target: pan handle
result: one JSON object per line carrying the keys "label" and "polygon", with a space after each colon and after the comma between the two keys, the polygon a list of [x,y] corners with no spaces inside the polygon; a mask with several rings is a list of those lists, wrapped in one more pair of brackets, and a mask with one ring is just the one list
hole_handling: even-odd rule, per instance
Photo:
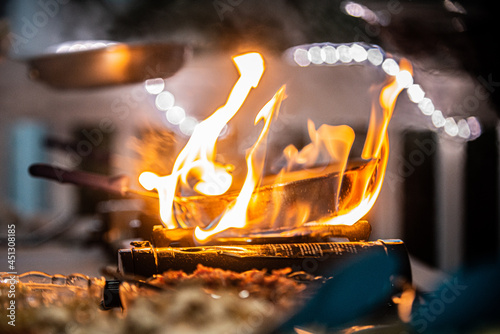
{"label": "pan handle", "polygon": [[88,172],[68,170],[48,164],[34,164],[29,167],[30,176],[38,177],[53,180],[62,183],[68,183],[81,186],[89,187],[124,196],[129,192],[129,184],[130,180],[128,176],[124,175],[110,176],[112,177]]}

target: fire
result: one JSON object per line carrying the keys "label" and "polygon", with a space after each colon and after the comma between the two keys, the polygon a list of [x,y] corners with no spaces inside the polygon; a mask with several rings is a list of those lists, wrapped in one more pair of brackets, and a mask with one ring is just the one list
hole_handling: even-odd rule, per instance
{"label": "fire", "polygon": [[287,161],[286,172],[319,166],[326,166],[332,163],[341,163],[342,171],[347,163],[348,155],[354,141],[355,133],[349,126],[344,125],[338,126],[322,125],[316,130],[312,120],[308,120],[308,131],[311,143],[305,146],[300,152],[292,145],[287,146],[284,151]]}
{"label": "fire", "polygon": [[[279,108],[285,96],[285,86],[281,87],[256,116],[254,124],[264,123],[258,138],[246,154],[247,175],[239,192],[234,198],[213,221],[195,228],[195,236],[201,243],[213,235],[231,228],[241,229],[262,228],[262,221],[267,220],[265,228],[287,227],[293,228],[312,221],[321,224],[338,224],[351,225],[363,217],[373,206],[381,190],[389,154],[389,142],[387,130],[398,96],[405,87],[393,77],[381,90],[379,98],[373,102],[367,136],[362,153],[363,165],[356,169],[348,169],[348,159],[355,136],[351,127],[344,125],[337,126],[321,125],[317,130],[312,120],[308,121],[308,130],[311,143],[300,150],[291,145],[285,148],[283,153],[286,163],[281,172],[273,178],[274,184],[278,185],[267,198],[270,207],[264,208],[266,214],[261,214],[262,204],[258,201],[264,177],[263,173],[266,154],[267,139],[273,118],[279,113]],[[177,157],[170,175],[159,176],[150,172],[143,172],[138,179],[147,190],[157,189],[160,200],[160,216],[166,228],[186,227],[184,222],[175,220],[173,209],[178,189],[184,187],[204,196],[219,196],[227,193],[232,183],[231,167],[215,161],[217,140],[224,127],[240,109],[251,89],[257,87],[265,69],[263,58],[259,53],[249,53],[232,58],[240,74],[225,104],[197,126],[188,142]],[[318,218],[313,211],[313,205],[307,195],[286,209],[280,211],[283,198],[282,193],[287,180],[314,179],[322,180],[326,170],[335,177],[335,184],[331,185],[332,197],[330,210]],[[403,59],[400,63],[401,70],[411,72],[411,64]]]}
{"label": "fire", "polygon": [[279,108],[284,97],[285,86],[283,86],[265,106],[261,110],[255,119],[255,125],[264,119],[264,126],[258,138],[254,144],[247,152],[246,157],[247,175],[239,195],[236,200],[229,207],[218,223],[213,229],[207,230],[203,230],[198,227],[195,230],[195,237],[201,241],[216,233],[223,231],[229,228],[242,228],[246,226],[247,222],[247,211],[253,192],[258,186],[262,178],[262,174],[264,167],[267,139],[270,126],[274,113],[278,113]]}
{"label": "fire", "polygon": [[[311,168],[318,166],[328,166],[335,165],[339,174],[338,179],[340,180],[346,168],[350,151],[355,138],[355,134],[352,128],[346,125],[334,126],[323,124],[316,130],[313,122],[308,119],[308,130],[311,141],[312,142],[299,151],[292,145],[286,147],[284,153],[287,160],[286,172]],[[313,177],[322,169],[310,169],[309,175]],[[338,184],[335,198],[338,198],[341,188],[341,181]],[[338,201],[334,201],[335,212],[337,209]],[[307,222],[304,217],[302,223]]]}
{"label": "fire", "polygon": [[[374,101],[372,105],[371,113],[367,136],[365,142],[362,153],[362,159],[373,161],[364,172],[357,176],[356,181],[352,184],[353,189],[349,195],[349,198],[354,198],[354,201],[344,200],[338,210],[336,216],[330,218],[322,219],[321,223],[330,224],[339,224],[352,225],[370,211],[374,204],[381,190],[386,170],[389,153],[389,141],[387,129],[393,113],[397,98],[404,86],[393,77],[389,81],[382,89],[378,101]],[[401,59],[400,66],[403,71],[411,72],[412,68],[410,62],[405,59]]]}
{"label": "fire", "polygon": [[230,93],[225,105],[216,110],[213,114],[196,126],[193,133],[188,142],[176,159],[171,174],[163,177],[147,172],[141,174],[139,181],[143,187],[149,190],[156,188],[159,194],[160,206],[160,216],[166,228],[176,228],[176,221],[173,215],[173,204],[180,179],[184,185],[188,183],[188,176],[194,176],[197,181],[193,189],[198,192],[210,196],[224,194],[232,184],[232,177],[227,170],[231,167],[221,165],[215,161],[216,145],[217,139],[225,126],[233,117],[241,107],[252,88],[256,88],[264,72],[264,61],[260,53],[248,53],[232,58],[240,74],[240,77]]}

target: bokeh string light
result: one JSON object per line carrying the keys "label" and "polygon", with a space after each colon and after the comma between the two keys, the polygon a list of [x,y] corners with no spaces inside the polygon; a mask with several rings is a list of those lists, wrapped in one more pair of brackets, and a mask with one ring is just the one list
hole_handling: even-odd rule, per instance
{"label": "bokeh string light", "polygon": [[[421,86],[414,83],[414,79],[411,73],[405,70],[401,70],[397,61],[385,53],[379,46],[362,43],[343,43],[339,44],[329,43],[320,43],[297,46],[290,49],[285,52],[285,58],[293,64],[301,67],[316,66],[330,66],[360,64],[367,63],[380,68],[389,76],[395,76],[398,84],[405,88],[410,101],[417,105],[422,114],[430,118],[430,122],[436,130],[442,131],[451,137],[460,138],[464,140],[473,140],[481,135],[481,127],[477,118],[473,116],[467,118],[451,117],[445,117],[441,110],[436,109],[431,99],[425,96],[426,94]],[[359,12],[361,7],[350,8]]]}
{"label": "bokeh string light", "polygon": [[[481,126],[477,118],[473,116],[467,118],[445,117],[441,110],[436,109],[432,100],[426,96],[425,90],[418,84],[414,83],[414,79],[411,73],[405,70],[401,70],[397,61],[385,53],[379,46],[362,43],[344,43],[340,44],[328,43],[320,43],[297,46],[288,50],[285,54],[287,59],[292,59],[292,63],[301,67],[316,66],[329,66],[359,64],[370,64],[376,67],[380,66],[386,75],[395,76],[398,84],[406,89],[409,100],[417,105],[422,114],[430,118],[430,122],[436,130],[442,131],[449,136],[469,140],[475,139],[481,135]],[[167,121],[172,125],[178,126],[180,132],[187,136],[191,135],[199,121],[194,116],[189,116],[183,108],[175,104],[175,96],[165,88],[165,81],[161,78],[145,80],[145,89],[149,94],[156,95],[155,104],[157,109],[164,112]]]}
{"label": "bokeh string light", "polygon": [[189,116],[186,113],[185,109],[178,105],[176,105],[176,100],[174,95],[166,89],[165,80],[161,78],[155,78],[144,81],[144,89],[150,94],[155,96],[155,107],[160,111],[164,112],[166,121],[172,125],[177,126],[182,134],[189,136],[193,133],[194,129],[199,122],[195,117]]}

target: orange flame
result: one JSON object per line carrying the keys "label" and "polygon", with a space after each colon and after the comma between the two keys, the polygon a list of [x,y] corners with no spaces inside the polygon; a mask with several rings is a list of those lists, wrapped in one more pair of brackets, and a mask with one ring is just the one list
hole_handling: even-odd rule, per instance
{"label": "orange flame", "polygon": [[[352,189],[347,199],[343,200],[334,217],[322,219],[319,223],[352,225],[370,211],[374,204],[381,190],[386,170],[389,153],[389,141],[387,129],[393,113],[397,99],[404,86],[397,82],[396,77],[393,77],[382,89],[379,98],[378,103],[373,103],[371,113],[367,136],[365,142],[362,153],[362,158],[368,160],[374,161],[374,163],[369,164],[365,170],[359,173],[352,185]],[[405,59],[400,60],[400,69],[412,72],[412,68],[410,62]]]}
{"label": "orange flame", "polygon": [[[346,125],[334,126],[323,124],[316,130],[313,122],[308,119],[308,130],[311,143],[307,145],[299,151],[292,145],[287,146],[284,151],[285,156],[287,160],[286,172],[316,167],[317,166],[328,166],[335,165],[336,169],[339,173],[339,179],[341,179],[347,165],[349,155],[355,136],[354,130],[350,127]],[[309,175],[313,178],[315,173],[321,172],[321,169],[311,169]],[[338,182],[337,196],[341,188],[341,182]],[[334,203],[336,210],[338,203]]]}
{"label": "orange flame", "polygon": [[240,74],[240,78],[235,84],[225,104],[214,112],[213,114],[196,126],[188,142],[176,159],[171,175],[161,177],[151,172],[145,172],[140,175],[139,181],[144,188],[150,190],[156,188],[159,194],[160,206],[160,216],[166,228],[176,228],[176,221],[173,215],[173,204],[178,187],[179,179],[186,185],[189,173],[196,175],[198,181],[194,187],[197,192],[210,196],[224,194],[232,184],[232,177],[227,171],[227,167],[215,162],[215,148],[217,140],[224,127],[233,117],[241,107],[251,89],[257,87],[264,71],[264,60],[260,54],[253,52],[234,57],[233,60]]}
{"label": "orange flame", "polygon": [[254,126],[261,121],[259,120],[264,120],[265,124],[258,138],[254,144],[248,151],[246,155],[247,175],[239,195],[235,201],[231,203],[222,217],[215,227],[209,230],[203,230],[198,227],[195,230],[195,237],[201,241],[205,240],[212,235],[220,232],[232,227],[235,228],[244,228],[247,224],[247,210],[254,190],[258,187],[262,177],[266,152],[267,136],[269,132],[271,121],[274,114],[279,112],[279,108],[284,97],[285,88],[283,85],[273,97],[260,111],[255,119]]}
{"label": "orange flame", "polygon": [[[373,102],[367,136],[361,157],[366,161],[365,165],[357,170],[346,170],[349,155],[354,139],[354,131],[347,125],[335,126],[323,125],[316,129],[312,121],[308,120],[308,131],[312,142],[300,151],[290,144],[283,152],[288,163],[274,180],[278,183],[295,176],[293,172],[303,170],[302,177],[316,177],[323,170],[317,166],[333,166],[337,179],[335,199],[328,217],[317,218],[315,223],[352,225],[366,214],[373,206],[381,190],[387,164],[389,151],[389,143],[387,130],[398,96],[404,87],[396,81],[394,76],[382,89],[378,100]],[[196,127],[190,139],[177,158],[171,174],[163,177],[146,171],[140,175],[139,182],[148,190],[157,189],[160,197],[160,215],[166,227],[171,228],[185,224],[176,221],[173,215],[173,203],[179,186],[192,184],[194,178],[195,183],[192,189],[206,196],[214,196],[225,194],[231,186],[232,178],[228,167],[215,161],[215,152],[218,136],[224,127],[238,111],[248,95],[249,91],[257,86],[264,71],[264,62],[259,53],[249,53],[233,58],[241,76],[234,86],[225,105],[221,107]],[[249,218],[253,212],[253,201],[257,198],[258,190],[263,176],[267,139],[272,119],[279,111],[281,103],[285,96],[284,85],[260,111],[255,119],[255,126],[263,119],[264,125],[257,140],[247,152],[246,157],[247,175],[238,196],[225,209],[221,216],[204,229],[197,226],[195,230],[195,238],[202,242],[211,236],[230,228],[240,228],[257,226],[257,222]],[[284,214],[286,219],[281,219],[289,227],[300,225],[315,219],[311,214],[311,207],[305,203],[297,202],[290,212],[283,213],[279,210],[281,198],[273,193],[274,210],[267,217],[277,217]],[[400,63],[400,68],[411,72],[411,64],[403,59]],[[276,227],[272,218],[268,225]],[[289,213],[295,217],[288,217]],[[282,189],[277,187],[278,192]]]}

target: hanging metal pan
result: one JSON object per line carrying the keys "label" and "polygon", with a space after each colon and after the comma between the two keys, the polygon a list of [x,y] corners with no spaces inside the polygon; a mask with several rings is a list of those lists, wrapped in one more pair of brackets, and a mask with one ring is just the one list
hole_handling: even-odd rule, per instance
{"label": "hanging metal pan", "polygon": [[45,54],[28,60],[30,75],[32,79],[38,80],[54,87],[65,89],[92,88],[141,82],[153,78],[166,78],[171,76],[181,68],[188,52],[187,46],[180,44],[166,44],[162,43],[146,44],[126,44],[118,43],[109,46],[81,51],[54,53]]}

